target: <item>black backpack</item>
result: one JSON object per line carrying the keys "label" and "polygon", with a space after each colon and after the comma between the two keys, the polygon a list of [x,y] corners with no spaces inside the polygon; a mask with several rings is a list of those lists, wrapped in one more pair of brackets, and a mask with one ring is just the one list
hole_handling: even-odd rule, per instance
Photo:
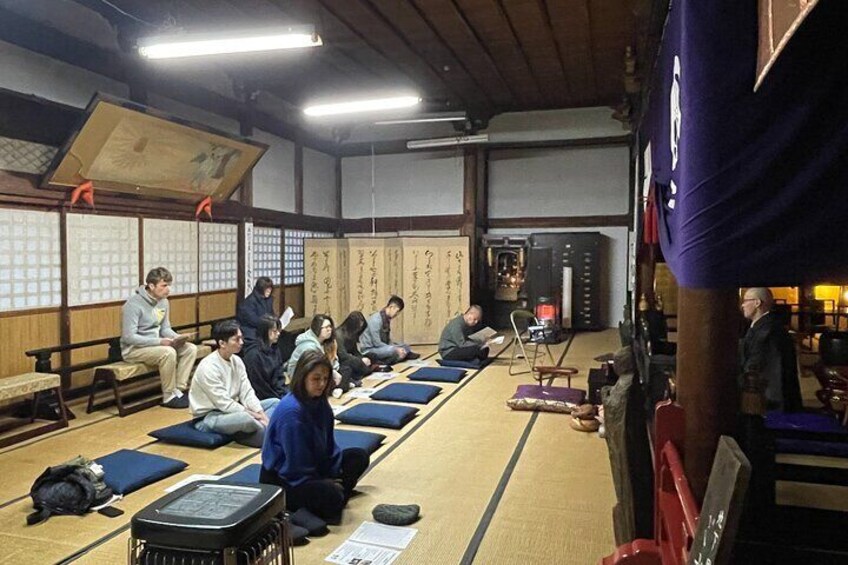
{"label": "black backpack", "polygon": [[72,460],[57,466],[49,467],[35,480],[30,493],[35,511],[27,516],[27,524],[31,525],[44,521],[52,515],[81,515],[87,513],[91,507],[104,504],[112,498],[113,492],[105,483],[100,475],[93,470],[91,461],[80,456]]}

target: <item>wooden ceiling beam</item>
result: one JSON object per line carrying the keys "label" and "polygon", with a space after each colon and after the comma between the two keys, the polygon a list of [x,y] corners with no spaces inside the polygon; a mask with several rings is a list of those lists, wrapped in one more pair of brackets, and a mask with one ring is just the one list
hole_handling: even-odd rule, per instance
{"label": "wooden ceiling beam", "polygon": [[494,0],[494,5],[498,14],[508,29],[510,38],[516,47],[529,73],[538,92],[543,99],[548,99],[549,104],[556,104],[555,100],[549,98],[549,93],[542,88],[541,83],[534,67],[531,63],[530,59],[510,17],[505,8],[502,0]]}
{"label": "wooden ceiling beam", "polygon": [[[442,41],[460,58],[465,57],[469,62],[466,67],[470,74],[476,74],[478,83],[485,83],[484,88],[492,92],[496,105],[502,108],[515,107],[518,94],[507,79],[490,51],[455,0],[410,0],[426,20],[435,28],[441,28],[439,35]],[[454,27],[465,40],[453,33],[451,39],[447,38],[448,26]],[[461,42],[470,45],[470,49],[463,47],[461,56],[457,51],[456,44]],[[471,59],[472,52],[478,55]]]}
{"label": "wooden ceiling beam", "polygon": [[597,104],[598,97],[593,65],[591,59],[592,55],[588,48],[589,37],[588,18],[586,11],[586,0],[559,0],[555,2],[547,2],[547,9],[553,31],[558,43],[563,46],[562,56],[567,75],[572,79],[573,91],[573,105],[578,106],[591,106]]}
{"label": "wooden ceiling beam", "polygon": [[564,46],[554,32],[547,3],[548,0],[536,0],[539,9],[541,14],[543,24],[549,40],[554,45],[557,58],[557,63],[562,74],[565,87],[567,91],[567,98],[570,104],[575,103],[575,97],[571,80],[566,70],[564,54]]}
{"label": "wooden ceiling beam", "polygon": [[[464,104],[468,102],[457,92],[425,61],[421,61],[403,37],[397,36],[379,12],[375,12],[367,1],[335,0],[317,0],[331,15],[346,25],[350,31],[384,57],[390,58],[386,50],[393,50],[391,59],[402,72],[417,82],[424,92],[434,98],[453,97]],[[374,32],[373,25],[370,29],[371,33],[367,33],[369,23],[375,22],[383,28],[382,39],[388,39],[391,44],[381,43]]]}

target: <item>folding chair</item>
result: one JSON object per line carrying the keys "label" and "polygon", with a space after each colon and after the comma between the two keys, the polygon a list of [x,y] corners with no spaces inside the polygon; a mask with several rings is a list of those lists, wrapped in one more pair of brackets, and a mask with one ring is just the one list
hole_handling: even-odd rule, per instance
{"label": "folding chair", "polygon": [[[538,325],[538,321],[533,313],[525,310],[514,310],[510,315],[511,324],[514,331],[509,369],[509,375],[518,375],[528,373],[532,373],[539,356],[545,354],[539,352],[539,347],[543,344],[552,364],[556,363],[552,353],[548,344],[532,341],[528,327],[532,324]],[[513,372],[513,368],[519,349],[529,370]],[[527,355],[532,346],[535,346],[530,355]]]}

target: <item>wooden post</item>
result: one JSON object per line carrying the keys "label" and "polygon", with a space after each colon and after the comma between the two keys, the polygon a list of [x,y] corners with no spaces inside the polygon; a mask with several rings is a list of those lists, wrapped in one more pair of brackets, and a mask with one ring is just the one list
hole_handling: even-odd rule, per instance
{"label": "wooden post", "polygon": [[[478,154],[475,148],[466,148],[464,152],[464,176],[463,199],[463,220],[460,229],[460,235],[469,237],[469,260],[471,281],[476,280],[477,252],[477,197],[479,188],[478,183],[478,169],[479,165]],[[472,288],[477,287],[473,283]]]}
{"label": "wooden post", "polygon": [[699,503],[703,499],[720,435],[732,435],[738,410],[737,361],[738,335],[738,290],[689,289],[680,287],[678,295],[677,399],[685,411],[686,427],[684,457],[686,474]]}

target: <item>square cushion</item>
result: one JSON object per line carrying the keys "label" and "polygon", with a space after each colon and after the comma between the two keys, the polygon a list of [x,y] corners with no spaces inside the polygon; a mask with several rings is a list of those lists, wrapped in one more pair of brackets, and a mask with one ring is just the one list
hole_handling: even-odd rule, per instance
{"label": "square cushion", "polygon": [[838,420],[834,417],[829,415],[803,412],[793,412],[787,413],[779,411],[771,411],[766,414],[765,423],[766,428],[774,430],[801,430],[809,432],[832,433],[843,435],[848,435],[848,429],[842,426]]}
{"label": "square cushion", "polygon": [[125,495],[179,472],[186,468],[188,464],[182,461],[157,455],[127,449],[123,449],[94,460],[103,467],[105,475],[104,480],[109,487],[117,494]]}
{"label": "square cushion", "polygon": [[418,408],[367,402],[352,407],[338,414],[335,418],[345,424],[400,429],[418,413]]}
{"label": "square cushion", "polygon": [[259,482],[261,464],[251,464],[233,473],[222,478],[219,482],[224,483],[239,483],[258,484]]}
{"label": "square cushion", "polygon": [[360,448],[365,450],[369,455],[379,448],[386,436],[377,433],[354,430],[344,430],[336,429],[334,432],[336,442],[342,450],[353,448]]}
{"label": "square cushion", "polygon": [[463,368],[472,369],[479,369],[488,365],[494,358],[488,358],[484,360],[476,359],[469,361],[450,360],[442,359],[437,359],[438,364],[443,367]]}
{"label": "square cushion", "polygon": [[408,375],[409,380],[442,382],[457,383],[465,377],[466,370],[457,368],[447,368],[423,367]]}
{"label": "square cushion", "polygon": [[506,402],[508,407],[515,410],[534,410],[550,412],[570,413],[575,407],[584,402],[586,391],[565,387],[530,385],[519,385],[513,397]]}
{"label": "square cushion", "polygon": [[232,441],[231,437],[226,435],[214,432],[203,432],[194,428],[194,420],[170,426],[150,432],[148,435],[166,443],[196,447],[215,448],[226,444]]}
{"label": "square cushion", "polygon": [[440,393],[442,388],[434,385],[405,383],[392,383],[371,395],[371,400],[403,402],[421,404],[426,404]]}

